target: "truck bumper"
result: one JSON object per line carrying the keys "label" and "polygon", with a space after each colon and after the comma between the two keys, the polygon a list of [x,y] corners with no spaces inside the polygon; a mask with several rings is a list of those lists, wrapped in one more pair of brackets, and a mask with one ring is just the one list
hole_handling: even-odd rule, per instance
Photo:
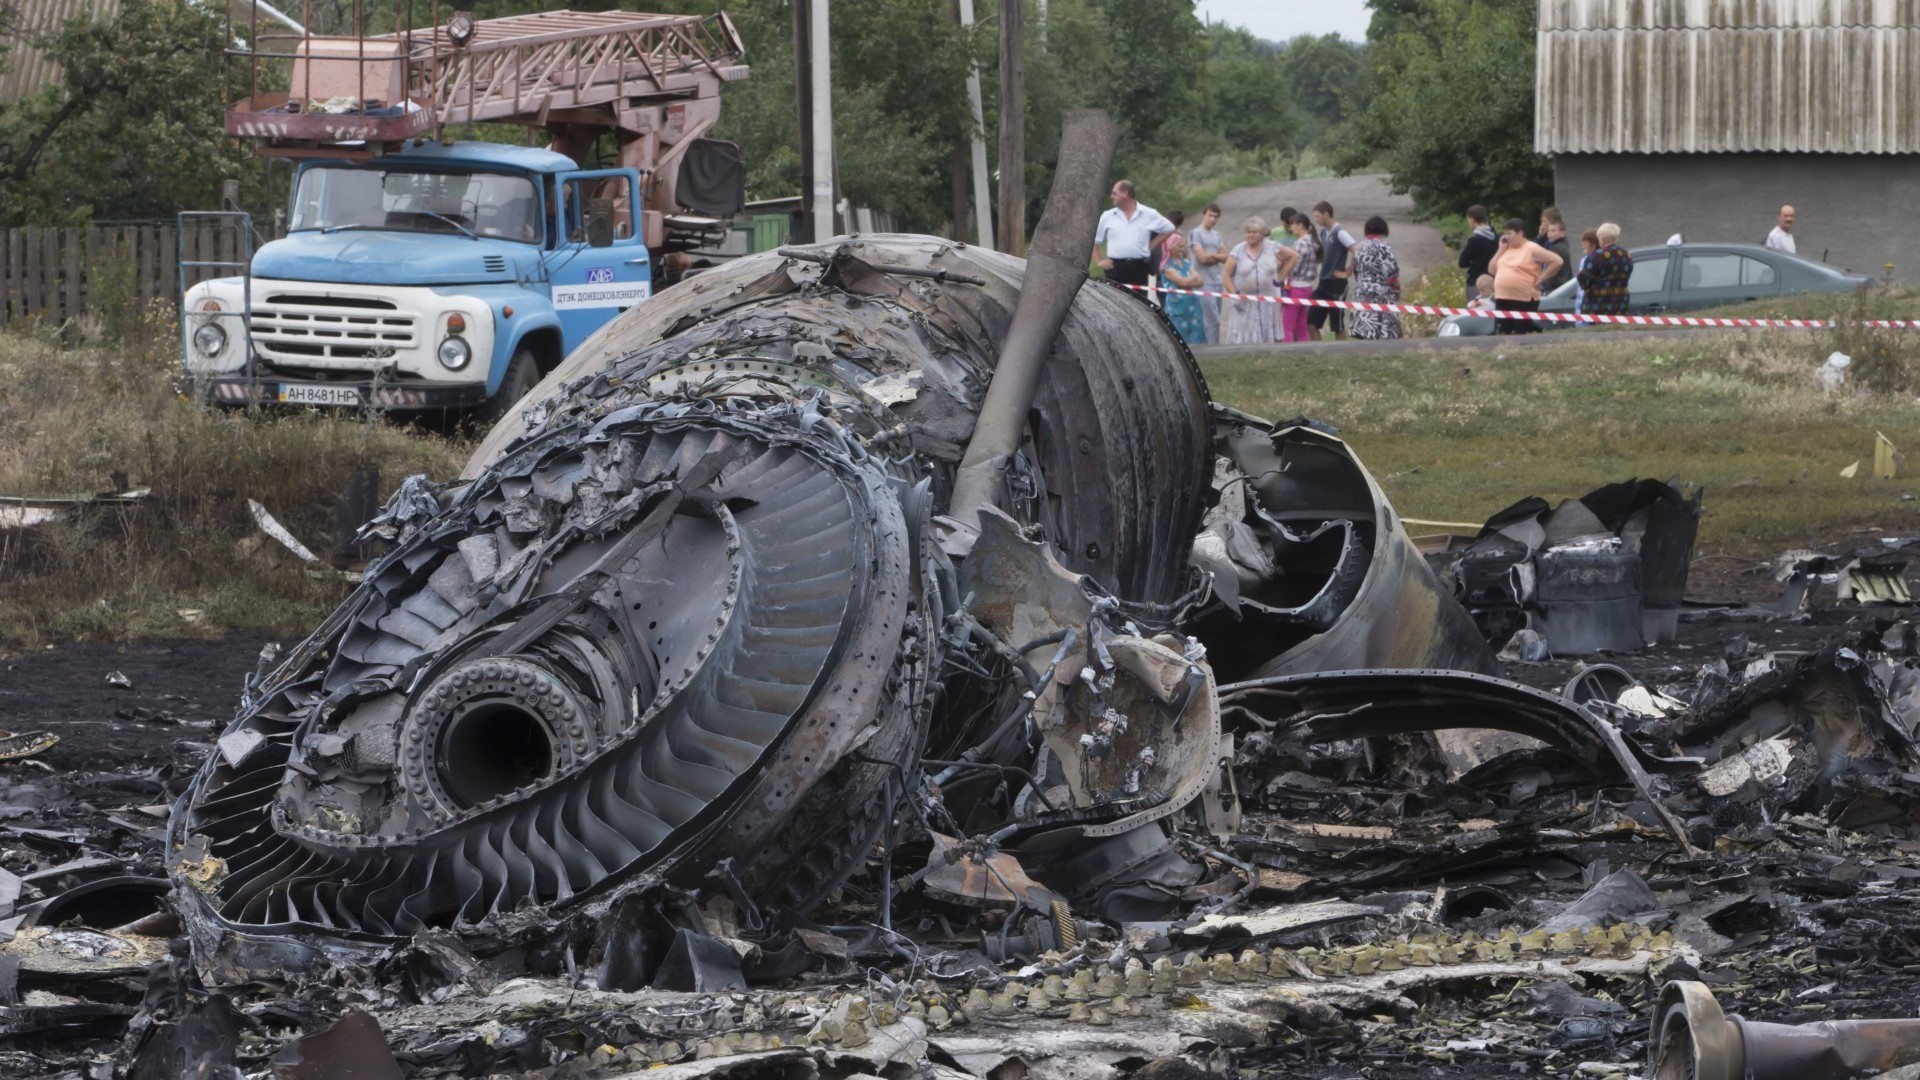
{"label": "truck bumper", "polygon": [[208,380],[211,399],[215,404],[241,406],[250,404],[313,407],[407,409],[443,409],[472,407],[484,403],[488,397],[486,382],[415,382],[331,381],[320,383],[284,379],[266,373],[251,381],[245,375],[225,375]]}

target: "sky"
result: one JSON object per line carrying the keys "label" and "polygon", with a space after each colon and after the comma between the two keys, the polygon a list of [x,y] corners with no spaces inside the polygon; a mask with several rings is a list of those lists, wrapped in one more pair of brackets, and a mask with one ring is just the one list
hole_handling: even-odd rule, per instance
{"label": "sky", "polygon": [[1364,41],[1370,14],[1363,0],[1198,0],[1196,11],[1202,19],[1243,27],[1258,37],[1279,42],[1304,34],[1320,35],[1334,33],[1356,42]]}

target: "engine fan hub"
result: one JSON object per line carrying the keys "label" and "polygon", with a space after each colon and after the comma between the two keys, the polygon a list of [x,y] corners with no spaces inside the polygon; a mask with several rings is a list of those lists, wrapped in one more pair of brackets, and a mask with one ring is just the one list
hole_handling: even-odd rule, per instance
{"label": "engine fan hub", "polygon": [[407,725],[403,742],[405,781],[415,799],[450,815],[464,812],[539,783],[568,768],[590,751],[595,733],[587,709],[568,685],[542,666],[525,657],[490,657],[468,661],[447,671],[424,692]]}

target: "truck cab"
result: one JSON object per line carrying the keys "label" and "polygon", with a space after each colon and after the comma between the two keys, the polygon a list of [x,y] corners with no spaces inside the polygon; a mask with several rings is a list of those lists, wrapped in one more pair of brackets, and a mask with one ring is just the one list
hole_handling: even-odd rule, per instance
{"label": "truck cab", "polygon": [[[182,331],[186,371],[214,402],[415,409],[479,407],[492,418],[503,414],[588,335],[653,292],[653,265],[636,216],[643,194],[637,169],[581,170],[569,157],[547,150],[481,142],[421,142],[362,161],[319,158],[302,162],[294,177],[286,237],[263,245],[253,255],[248,274],[202,282],[184,296]],[[251,349],[240,339],[250,326]]]}

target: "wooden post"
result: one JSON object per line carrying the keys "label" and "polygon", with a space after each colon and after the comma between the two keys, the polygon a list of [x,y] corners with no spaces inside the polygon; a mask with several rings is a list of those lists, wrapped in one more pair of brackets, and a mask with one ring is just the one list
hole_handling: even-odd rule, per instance
{"label": "wooden post", "polygon": [[19,318],[24,314],[25,296],[23,276],[24,272],[24,245],[23,230],[19,228],[8,229],[7,244],[7,316],[10,320]]}
{"label": "wooden post", "polygon": [[94,279],[98,271],[101,233],[98,228],[89,227],[81,231],[80,244],[81,248],[78,299],[75,313],[86,312],[97,312],[103,300]]}
{"label": "wooden post", "polygon": [[42,231],[43,263],[43,273],[45,278],[44,317],[57,323],[61,320],[62,299],[61,276],[62,258],[60,228],[48,227]]}
{"label": "wooden post", "polygon": [[999,107],[999,231],[1001,250],[1023,257],[1027,249],[1025,226],[1025,105],[1023,32],[1024,28],[1024,0],[999,0],[999,58],[1000,80]]}
{"label": "wooden post", "polygon": [[159,230],[157,258],[160,269],[161,295],[168,297],[171,304],[177,306],[182,300],[178,271],[178,256],[177,245],[179,235],[175,226],[162,226]]}
{"label": "wooden post", "polygon": [[[238,259],[237,227],[227,224],[224,220],[216,228],[218,247],[217,260],[223,263],[233,263]],[[212,272],[211,277],[223,276],[228,272],[222,267]]]}
{"label": "wooden post", "polygon": [[66,305],[65,318],[70,319],[77,317],[85,311],[84,294],[85,263],[83,253],[81,229],[68,227],[65,231],[66,277]]}
{"label": "wooden post", "polygon": [[143,309],[155,298],[166,294],[166,286],[158,280],[157,229],[152,226],[143,226],[136,230],[135,249],[138,254],[137,272],[139,283],[139,298]]}
{"label": "wooden post", "polygon": [[20,229],[22,247],[25,253],[24,284],[25,296],[22,315],[33,316],[41,314],[43,309],[43,260],[41,230],[33,228]]}
{"label": "wooden post", "polygon": [[[199,263],[212,260],[211,247],[207,242],[208,238],[207,230],[204,225],[197,223],[186,228],[187,243],[185,250],[187,263]],[[190,288],[206,278],[206,268],[199,266],[187,266],[186,285]]]}

